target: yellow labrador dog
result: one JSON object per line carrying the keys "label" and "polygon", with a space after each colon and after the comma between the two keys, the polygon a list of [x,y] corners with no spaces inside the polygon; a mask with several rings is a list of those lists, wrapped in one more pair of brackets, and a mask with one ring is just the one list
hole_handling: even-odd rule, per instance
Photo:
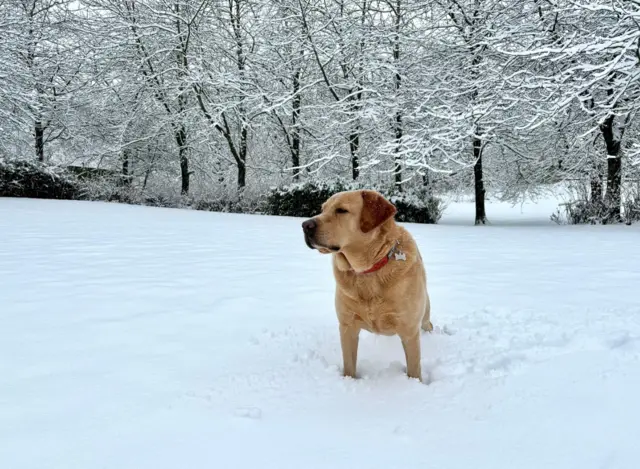
{"label": "yellow labrador dog", "polygon": [[335,301],[338,318],[345,376],[355,378],[359,335],[361,329],[378,334],[400,336],[405,353],[408,377],[421,379],[420,330],[431,331],[429,295],[427,291],[426,274],[417,245],[408,231],[395,223],[394,217],[397,208],[377,192],[366,190],[336,193],[323,204],[321,213],[302,224],[306,245],[324,254],[332,253],[336,292]]}

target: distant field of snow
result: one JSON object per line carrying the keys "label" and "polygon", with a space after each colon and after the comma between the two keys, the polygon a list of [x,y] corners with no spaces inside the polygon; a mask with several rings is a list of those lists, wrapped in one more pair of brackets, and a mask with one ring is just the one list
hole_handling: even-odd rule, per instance
{"label": "distant field of snow", "polygon": [[343,379],[329,259],[304,246],[299,219],[221,214],[98,203],[0,199],[0,468],[7,469],[419,468],[456,469],[637,469],[640,461],[640,226],[558,226],[548,221],[555,203],[487,206],[491,226],[473,227],[472,204],[451,204],[440,225],[409,225],[426,260],[435,332],[422,337],[423,384],[405,378],[403,350],[398,339],[361,334],[358,380]]}

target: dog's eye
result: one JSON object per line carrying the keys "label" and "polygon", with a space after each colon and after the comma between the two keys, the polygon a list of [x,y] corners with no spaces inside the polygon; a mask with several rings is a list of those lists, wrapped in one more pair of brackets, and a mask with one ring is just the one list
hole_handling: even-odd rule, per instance
{"label": "dog's eye", "polygon": [[348,213],[348,211],[346,209],[342,208],[337,208],[336,211],[337,214],[341,214]]}

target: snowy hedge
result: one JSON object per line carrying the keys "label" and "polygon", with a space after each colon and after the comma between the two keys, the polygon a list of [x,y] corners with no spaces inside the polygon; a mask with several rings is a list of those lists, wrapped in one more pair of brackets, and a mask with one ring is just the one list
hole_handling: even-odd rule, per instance
{"label": "snowy hedge", "polygon": [[[589,186],[585,184],[576,187],[569,191],[570,196],[568,201],[561,204],[554,214],[551,215],[551,220],[559,224],[607,224],[611,223],[609,206],[606,198],[599,200],[592,200],[589,193]],[[628,183],[623,190],[622,213],[621,211],[622,219],[612,221],[615,223],[621,221],[629,225],[640,221],[640,182]]]}
{"label": "snowy hedge", "polygon": [[[360,189],[365,187],[353,182],[346,182],[342,180],[320,182],[310,181],[282,187],[272,188],[267,198],[266,205],[266,213],[273,215],[300,217],[309,217],[319,213],[322,203],[337,192]],[[374,188],[387,197],[398,209],[396,220],[402,222],[425,223],[437,223],[441,217],[444,207],[441,200],[428,194],[424,191],[412,189],[402,192],[392,192],[383,188]]]}
{"label": "snowy hedge", "polygon": [[633,192],[628,195],[626,200],[623,203],[623,208],[625,223],[630,224],[640,222],[640,186],[635,188]]}
{"label": "snowy hedge", "polygon": [[272,188],[267,198],[267,205],[266,212],[271,215],[289,216],[298,217],[309,217],[319,212],[322,204],[335,193],[351,189],[356,189],[355,185],[349,185],[345,182],[340,180],[318,182],[310,181],[274,188]]}
{"label": "snowy hedge", "polygon": [[25,197],[32,198],[106,201],[165,207],[176,207],[218,212],[259,213],[284,216],[309,217],[319,212],[323,202],[337,192],[366,188],[376,189],[385,195],[398,209],[396,220],[403,222],[426,223],[438,223],[444,208],[440,199],[434,197],[419,189],[408,189],[403,192],[393,192],[389,189],[372,187],[350,181],[338,180],[318,182],[310,181],[272,189],[266,196],[209,198],[205,197],[171,197],[151,192],[141,193],[134,185],[125,183],[119,178],[110,174],[91,177],[81,177],[66,168],[32,161],[0,159],[0,197]]}
{"label": "snowy hedge", "polygon": [[0,197],[14,197],[48,199],[75,199],[80,197],[81,191],[79,182],[73,175],[61,168],[36,162],[21,160],[12,160],[0,158]]}
{"label": "snowy hedge", "polygon": [[430,224],[434,224],[439,221],[444,210],[444,206],[441,199],[431,196],[422,192],[415,191],[413,192],[404,192],[400,194],[390,195],[387,194],[388,199],[396,206],[397,210],[396,221],[403,222]]}

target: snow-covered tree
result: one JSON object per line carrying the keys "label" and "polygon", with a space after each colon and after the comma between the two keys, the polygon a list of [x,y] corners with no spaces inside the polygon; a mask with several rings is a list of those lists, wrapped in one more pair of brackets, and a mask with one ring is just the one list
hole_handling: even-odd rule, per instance
{"label": "snow-covered tree", "polygon": [[72,110],[74,94],[84,85],[80,80],[87,57],[82,45],[78,6],[74,2],[61,0],[15,0],[2,2],[0,11],[0,114],[2,118],[0,144],[7,154],[26,155],[28,146],[34,149],[36,158],[43,162],[47,157],[47,146],[59,140],[71,137],[66,119]]}

